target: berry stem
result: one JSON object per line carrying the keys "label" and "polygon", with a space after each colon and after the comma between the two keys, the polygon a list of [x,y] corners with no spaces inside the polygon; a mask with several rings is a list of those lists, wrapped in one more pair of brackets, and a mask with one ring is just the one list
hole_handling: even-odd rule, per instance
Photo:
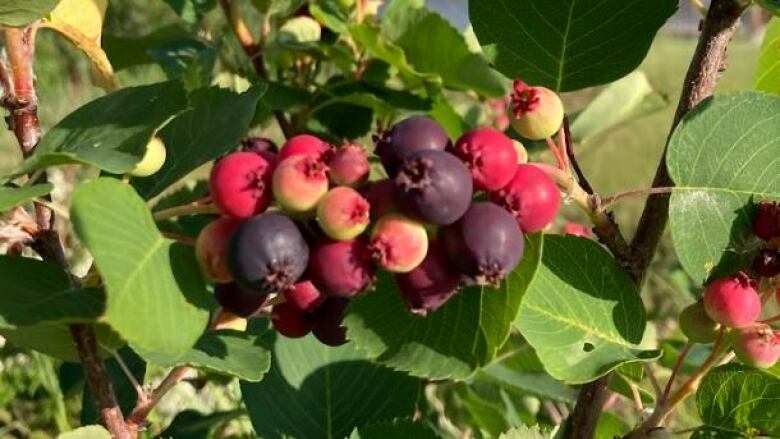
{"label": "berry stem", "polygon": [[154,213],[153,217],[155,221],[161,221],[176,217],[199,214],[211,214],[218,213],[218,210],[215,205],[208,203],[208,205],[204,199],[187,204],[164,209]]}
{"label": "berry stem", "polygon": [[780,315],[776,315],[776,316],[763,320],[759,321],[759,323],[769,324],[772,323],[779,321],[780,321]]}
{"label": "berry stem", "polygon": [[637,189],[618,193],[602,199],[601,208],[605,210],[625,198],[639,196],[646,196],[656,194],[668,194],[673,192],[674,187],[655,187],[651,188]]}
{"label": "berry stem", "polygon": [[691,342],[687,342],[681,351],[676,361],[659,402],[659,404],[663,404],[669,397],[674,381],[680,370],[684,362],[684,361],[693,345]]}
{"label": "berry stem", "polygon": [[546,140],[547,145],[555,158],[558,165],[558,169],[565,171],[567,168],[563,157],[561,151],[558,147],[553,139],[548,137]]}
{"label": "berry stem", "polygon": [[659,383],[655,373],[649,363],[643,363],[643,367],[646,375],[652,386],[655,392],[656,400],[661,400],[663,395],[663,391]]}
{"label": "berry stem", "polygon": [[196,238],[191,237],[183,234],[172,232],[164,232],[164,231],[160,233],[166,238],[171,239],[180,243],[191,246],[196,246]]}

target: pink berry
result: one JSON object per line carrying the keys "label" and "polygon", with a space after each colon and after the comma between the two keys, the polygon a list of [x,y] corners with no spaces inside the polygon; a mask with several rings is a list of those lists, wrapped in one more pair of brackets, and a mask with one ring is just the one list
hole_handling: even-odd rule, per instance
{"label": "pink berry", "polygon": [[464,162],[471,173],[476,190],[495,191],[505,186],[514,176],[518,159],[516,151],[512,140],[503,133],[492,128],[479,128],[463,135],[454,146],[454,153]]}
{"label": "pink berry", "polygon": [[399,273],[406,273],[411,271],[423,261],[428,251],[428,240],[426,230],[422,223],[400,214],[389,214],[379,220],[372,231],[370,248],[374,258],[380,266],[389,271]]}
{"label": "pink berry", "polygon": [[592,236],[591,229],[587,226],[572,222],[568,222],[564,225],[563,232],[567,235],[578,236],[586,238],[590,238]]}
{"label": "pink berry", "polygon": [[328,183],[325,164],[320,160],[310,156],[294,156],[281,161],[274,172],[272,181],[273,193],[278,203],[286,210],[296,213],[301,213],[313,210],[328,190]]}
{"label": "pink berry", "polygon": [[704,306],[707,313],[714,321],[727,327],[740,328],[748,326],[754,323],[761,313],[762,303],[754,282],[744,273],[740,273],[734,276],[716,279],[707,286],[704,295]]}
{"label": "pink berry", "polygon": [[372,287],[375,274],[375,266],[365,240],[359,238],[351,241],[341,241],[323,240],[316,244],[311,250],[308,270],[308,274],[314,284],[328,296],[349,298],[364,292]]}
{"label": "pink berry", "polygon": [[757,324],[748,327],[739,329],[732,332],[730,337],[733,349],[740,361],[749,366],[762,369],[769,368],[775,365],[780,358],[780,334],[772,330],[770,326],[763,324]]}
{"label": "pink berry", "polygon": [[279,162],[294,156],[307,156],[326,161],[328,160],[332,150],[332,146],[315,136],[307,134],[301,134],[291,138],[284,144],[279,152],[278,157]]}
{"label": "pink berry", "polygon": [[396,280],[408,310],[412,313],[420,315],[425,315],[429,312],[435,311],[457,293],[460,282],[460,274],[451,267],[441,249],[435,242],[431,242],[426,256],[422,263],[410,272],[396,275]]}
{"label": "pink berry", "polygon": [[299,338],[304,336],[311,332],[311,323],[306,315],[300,310],[290,303],[284,302],[274,306],[271,315],[272,326],[282,335],[289,338]]}
{"label": "pink berry", "polygon": [[371,183],[368,187],[361,189],[361,192],[368,202],[370,206],[370,216],[373,218],[380,218],[396,210],[397,208],[394,197],[394,182],[388,178]]}
{"label": "pink berry", "polygon": [[780,238],[780,206],[776,203],[765,201],[761,201],[758,206],[758,212],[753,225],[753,233],[763,240],[768,241],[772,240],[774,238]]}
{"label": "pink berry", "polygon": [[708,316],[705,310],[702,302],[696,302],[683,309],[680,315],[679,321],[681,330],[691,342],[706,344],[713,342],[716,338],[719,325]]}
{"label": "pink berry", "polygon": [[513,87],[514,91],[511,97],[511,112],[510,117],[513,128],[523,137],[534,140],[542,140],[552,136],[558,131],[562,124],[564,116],[564,108],[559,96],[553,91],[543,87],[532,87],[522,81],[516,80]]}
{"label": "pink berry", "polygon": [[305,312],[312,312],[322,303],[325,297],[315,285],[310,281],[301,281],[289,289],[284,291],[285,300],[293,305],[298,309]]}
{"label": "pink berry", "polygon": [[517,220],[522,230],[527,233],[533,233],[541,231],[554,221],[560,207],[561,199],[559,190],[555,182],[543,171],[537,167],[529,164],[522,164],[516,166],[516,171],[511,181],[503,188],[491,194],[490,199],[510,212]]}
{"label": "pink berry", "polygon": [[323,196],[317,207],[317,217],[320,227],[326,235],[335,240],[351,240],[365,231],[369,223],[369,215],[370,207],[367,201],[354,189],[343,186],[332,189]]}
{"label": "pink berry", "polygon": [[364,148],[355,144],[346,144],[336,150],[329,162],[329,176],[334,185],[356,187],[365,183],[368,179],[370,171],[370,167],[367,154]]}
{"label": "pink berry", "polygon": [[216,162],[211,172],[210,181],[210,191],[213,202],[224,214],[238,218],[247,218],[265,211],[272,201],[271,181],[272,171],[270,164],[261,156],[250,152],[237,152],[229,155]]}
{"label": "pink berry", "polygon": [[220,283],[227,283],[232,281],[232,275],[228,266],[227,255],[227,251],[229,242],[234,233],[241,224],[241,221],[227,217],[221,217],[204,227],[200,233],[196,241],[196,256],[204,272],[213,280]]}

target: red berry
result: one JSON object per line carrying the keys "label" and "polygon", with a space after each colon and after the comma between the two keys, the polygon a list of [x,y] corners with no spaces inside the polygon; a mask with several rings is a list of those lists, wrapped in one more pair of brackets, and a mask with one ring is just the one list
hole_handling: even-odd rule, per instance
{"label": "red berry", "polygon": [[563,232],[567,235],[578,236],[586,238],[590,238],[592,236],[591,229],[587,226],[572,222],[568,222],[564,225]]}
{"label": "red berry", "polygon": [[704,306],[707,313],[714,321],[728,327],[737,328],[745,327],[754,323],[761,313],[762,303],[754,282],[745,273],[740,273],[734,276],[716,279],[707,286],[704,295]]}
{"label": "red berry", "polygon": [[370,217],[375,218],[379,218],[396,210],[394,195],[394,182],[388,179],[384,179],[372,183],[366,188],[361,189],[361,192],[370,204]]}
{"label": "red berry", "polygon": [[522,81],[516,80],[514,84],[514,91],[511,97],[511,112],[510,117],[513,128],[523,137],[534,140],[541,140],[552,136],[558,131],[562,124],[564,115],[564,110],[562,102],[556,93],[546,88],[529,86]]}
{"label": "red berry", "polygon": [[441,249],[436,243],[432,241],[425,258],[421,264],[410,272],[396,275],[396,280],[408,310],[415,314],[424,315],[439,308],[458,292],[460,274],[451,267]]}
{"label": "red berry", "polygon": [[763,369],[772,367],[780,358],[780,334],[772,330],[770,326],[763,324],[758,324],[736,330],[731,333],[731,341],[733,349],[740,361],[749,366]]}
{"label": "red berry", "polygon": [[217,282],[223,283],[232,282],[232,277],[227,260],[228,259],[227,252],[229,242],[234,233],[241,224],[241,221],[227,217],[221,217],[204,227],[197,238],[196,245],[196,256],[204,272],[212,279]]}
{"label": "red berry", "polygon": [[218,304],[226,310],[238,316],[246,318],[253,315],[259,311],[265,303],[268,297],[268,294],[260,294],[244,290],[234,283],[229,283],[225,284],[214,284],[214,290],[215,298]]}
{"label": "red berry", "polygon": [[759,276],[771,278],[780,274],[780,252],[770,249],[761,249],[758,253],[754,260],[752,265],[754,270]]}
{"label": "red berry", "polygon": [[504,187],[514,176],[518,159],[513,141],[502,132],[492,128],[479,128],[463,135],[457,142],[454,148],[454,153],[464,162],[471,173],[475,188],[479,190],[494,191]]}
{"label": "red berry", "polygon": [[280,162],[273,174],[273,193],[278,203],[286,210],[296,213],[301,213],[313,210],[322,197],[328,191],[328,181],[326,175],[326,167],[321,160],[308,156],[293,156]]}
{"label": "red berry", "polygon": [[224,214],[238,218],[247,218],[265,211],[272,201],[271,182],[272,169],[269,163],[261,156],[251,152],[237,152],[229,155],[216,162],[211,172],[210,181],[210,191],[213,202]]}
{"label": "red berry", "polygon": [[329,162],[329,175],[332,182],[336,185],[355,187],[362,185],[369,179],[370,167],[368,157],[364,148],[358,145],[352,144],[346,144],[336,150]]}
{"label": "red berry", "polygon": [[753,233],[763,240],[768,241],[772,240],[774,238],[780,238],[780,206],[776,203],[765,201],[763,201],[758,204],[758,211],[753,224]]}
{"label": "red berry", "polygon": [[325,297],[315,285],[310,281],[303,281],[296,284],[291,288],[283,292],[284,296],[287,302],[291,303],[298,309],[305,312],[312,312],[324,301]]}
{"label": "red berry", "polygon": [[554,181],[543,171],[537,167],[529,164],[517,165],[515,174],[511,181],[503,188],[491,194],[490,199],[510,212],[517,220],[522,230],[527,233],[534,233],[543,230],[555,220],[561,203],[560,191]]}
{"label": "red berry", "polygon": [[351,240],[365,231],[369,223],[369,215],[370,207],[367,201],[354,189],[342,186],[330,190],[320,201],[317,207],[317,218],[322,231],[331,238],[337,240]]}
{"label": "red berry", "polygon": [[332,146],[315,136],[306,134],[301,134],[291,138],[284,144],[279,152],[278,157],[279,162],[291,157],[300,155],[307,156],[322,160],[327,162],[332,151]]}
{"label": "red berry", "polygon": [[312,314],[312,331],[316,338],[324,344],[331,346],[337,346],[342,345],[347,342],[346,333],[346,329],[342,325],[346,309],[349,303],[349,299],[333,297],[328,299]]}
{"label": "red berry", "polygon": [[428,240],[426,230],[423,224],[400,214],[389,214],[379,220],[372,231],[370,249],[374,258],[380,266],[389,271],[399,273],[404,273],[414,270],[424,259],[428,250]]}
{"label": "red berry", "polygon": [[311,332],[311,323],[307,315],[290,303],[284,302],[274,306],[272,312],[271,319],[273,326],[278,332],[286,337],[293,338],[299,338],[304,336]]}
{"label": "red berry", "polygon": [[340,241],[324,240],[316,244],[311,250],[309,262],[308,274],[314,284],[328,296],[345,297],[352,297],[369,289],[373,283],[375,272],[375,266],[373,262],[365,240],[359,238],[351,241]]}
{"label": "red berry", "polygon": [[702,302],[696,302],[683,309],[680,315],[679,321],[681,330],[691,342],[706,344],[714,342],[717,335],[718,328],[718,324],[711,319],[707,314]]}

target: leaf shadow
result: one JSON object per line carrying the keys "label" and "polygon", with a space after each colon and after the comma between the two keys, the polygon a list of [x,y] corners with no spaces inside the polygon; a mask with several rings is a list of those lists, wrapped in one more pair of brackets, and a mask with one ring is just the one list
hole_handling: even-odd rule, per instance
{"label": "leaf shadow", "polygon": [[758,211],[758,204],[751,195],[749,202],[732,212],[735,214],[736,220],[732,222],[729,234],[728,247],[723,250],[718,261],[714,265],[710,271],[705,283],[707,283],[713,279],[731,275],[750,266],[751,262],[761,245],[759,239],[752,234],[752,220],[756,215]]}
{"label": "leaf shadow", "polygon": [[217,304],[212,294],[209,293],[205,286],[205,281],[201,273],[195,254],[194,249],[190,246],[179,243],[172,243],[168,249],[168,253],[171,270],[177,285],[187,301],[194,306],[203,310],[212,311],[217,308]]}

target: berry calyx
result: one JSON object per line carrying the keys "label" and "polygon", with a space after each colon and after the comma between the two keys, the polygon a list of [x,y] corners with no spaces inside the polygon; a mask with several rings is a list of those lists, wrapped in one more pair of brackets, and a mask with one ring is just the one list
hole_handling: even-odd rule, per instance
{"label": "berry calyx", "polygon": [[774,277],[780,274],[780,252],[768,248],[766,249],[761,249],[753,260],[752,267],[757,275],[770,278]]}
{"label": "berry calyx", "polygon": [[223,214],[237,218],[247,218],[265,211],[272,201],[271,182],[272,169],[270,165],[264,158],[257,154],[249,152],[236,152],[228,155],[217,161],[212,169],[210,177],[210,193],[214,203]]}
{"label": "berry calyx", "polygon": [[471,201],[473,193],[473,183],[468,169],[453,155],[443,151],[428,150],[417,152],[407,157],[404,161],[399,172],[394,181],[395,189],[394,195],[402,211],[427,223],[438,225],[445,225],[452,224],[465,213]]}
{"label": "berry calyx", "polygon": [[490,200],[504,208],[515,217],[523,231],[527,233],[534,233],[543,230],[555,220],[560,207],[561,199],[559,190],[555,182],[543,171],[537,167],[529,164],[517,165],[513,178],[506,186],[490,195]]}
{"label": "berry calyx", "polygon": [[332,189],[323,196],[317,207],[317,220],[324,233],[329,237],[336,240],[351,240],[365,231],[369,223],[369,217],[370,207],[368,201],[352,188],[343,186]]}
{"label": "berry calyx", "polygon": [[214,291],[215,299],[220,306],[226,310],[238,316],[245,318],[254,315],[260,310],[267,300],[268,294],[260,294],[243,290],[236,283],[219,283],[214,285]]}
{"label": "berry calyx", "polygon": [[311,332],[311,323],[308,316],[303,312],[290,303],[284,302],[274,306],[271,313],[271,322],[276,331],[288,338],[299,338],[304,336]]}
{"label": "berry calyx", "polygon": [[442,151],[449,147],[451,142],[445,130],[433,119],[423,116],[413,116],[397,123],[389,129],[375,138],[376,144],[375,153],[379,156],[388,175],[392,178],[396,175],[404,159],[413,153],[423,150],[437,150]]}
{"label": "berry calyx", "polygon": [[481,202],[473,204],[458,222],[441,230],[439,236],[442,247],[453,265],[458,268],[460,273],[479,285],[497,285],[516,268],[522,258],[524,250],[523,235],[517,223],[511,215],[496,204],[488,202]]}
{"label": "berry calyx", "polygon": [[764,324],[757,324],[751,326],[733,331],[730,336],[732,346],[738,359],[746,365],[752,367],[764,369],[774,366],[780,358],[780,335],[769,326]]}
{"label": "berry calyx", "polygon": [[331,180],[335,185],[344,186],[357,187],[364,184],[368,179],[370,172],[370,166],[365,149],[358,145],[352,144],[345,144],[334,152],[332,157],[328,163],[329,167],[328,174]]}
{"label": "berry calyx", "polygon": [[315,136],[307,134],[301,134],[292,137],[284,144],[278,154],[278,161],[280,162],[288,158],[299,155],[313,157],[327,163],[332,153],[332,146]]}
{"label": "berry calyx", "polygon": [[453,149],[455,154],[465,163],[472,176],[475,188],[481,190],[494,191],[503,187],[511,180],[514,175],[518,158],[513,141],[502,132],[492,128],[478,128],[463,135],[456,143]]}
{"label": "berry calyx", "polygon": [[294,213],[303,213],[313,210],[322,197],[328,191],[328,182],[326,174],[327,167],[322,161],[311,156],[293,156],[281,161],[274,172],[272,180],[273,193],[277,201],[284,209]]}
{"label": "berry calyx", "polygon": [[312,331],[315,337],[321,342],[329,346],[339,346],[347,343],[346,330],[342,325],[346,309],[349,303],[349,299],[334,297],[327,299],[312,315]]}
{"label": "berry calyx", "polygon": [[349,241],[342,241],[324,240],[318,243],[312,248],[308,274],[314,284],[328,296],[351,298],[372,288],[375,274],[375,265],[372,259],[366,241],[361,238]]}
{"label": "berry calyx", "polygon": [[284,291],[285,300],[293,305],[298,309],[305,312],[312,312],[325,300],[325,296],[322,293],[312,282],[307,280],[307,281],[298,282],[291,288]]}
{"label": "berry calyx", "polygon": [[422,263],[410,272],[396,275],[396,280],[407,308],[411,313],[423,316],[438,309],[457,293],[460,281],[460,274],[450,266],[446,257],[437,243],[431,242],[426,256]]}
{"label": "berry calyx", "polygon": [[679,322],[681,330],[691,342],[706,344],[714,342],[716,338],[719,327],[719,325],[708,316],[702,302],[697,302],[688,306],[680,313]]}
{"label": "berry calyx", "polygon": [[248,220],[235,232],[228,249],[228,261],[234,280],[243,288],[260,294],[279,293],[291,287],[301,276],[308,265],[309,249],[302,235],[293,221],[286,216],[278,213],[264,213]]}
{"label": "berry calyx", "polygon": [[756,236],[765,241],[769,241],[775,238],[780,238],[780,206],[776,203],[767,201],[763,201],[758,204],[758,211],[753,224],[753,232]]}
{"label": "berry calyx", "polygon": [[225,283],[232,281],[232,276],[229,269],[227,259],[227,251],[228,245],[233,234],[242,223],[238,220],[227,217],[221,217],[204,227],[198,236],[195,247],[196,255],[202,269],[208,277],[216,282]]}
{"label": "berry calyx", "polygon": [[381,218],[375,226],[371,234],[370,247],[371,254],[376,262],[383,268],[389,271],[397,273],[405,273],[413,270],[423,261],[428,251],[428,239],[425,227],[419,222],[400,214],[390,214]]}
{"label": "berry calyx", "polygon": [[704,305],[706,312],[712,320],[727,327],[740,328],[753,324],[759,317],[762,307],[761,299],[757,291],[755,282],[743,272],[733,276],[716,279],[707,286],[704,295]]}
{"label": "berry calyx", "polygon": [[558,95],[551,90],[539,86],[533,87],[520,80],[515,80],[513,87],[513,94],[511,95],[510,116],[512,126],[523,137],[534,140],[542,140],[552,136],[558,131],[562,124],[564,115],[564,107]]}
{"label": "berry calyx", "polygon": [[167,154],[165,145],[161,139],[155,136],[147,143],[144,155],[140,161],[135,165],[134,169],[129,172],[130,175],[136,177],[148,177],[158,172],[163,166],[166,160]]}

